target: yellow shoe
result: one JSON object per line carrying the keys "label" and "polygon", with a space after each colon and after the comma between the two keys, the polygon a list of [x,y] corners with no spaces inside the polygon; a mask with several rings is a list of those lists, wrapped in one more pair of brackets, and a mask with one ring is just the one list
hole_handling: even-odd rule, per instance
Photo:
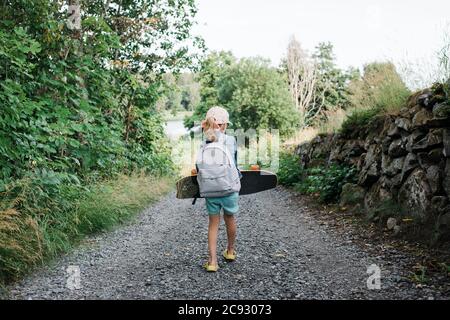
{"label": "yellow shoe", "polygon": [[231,262],[235,260],[236,258],[236,251],[232,251],[234,252],[232,254],[228,253],[228,252],[227,248],[223,253],[223,257],[229,262]]}
{"label": "yellow shoe", "polygon": [[203,267],[205,268],[207,272],[216,272],[218,269],[219,268],[218,265],[210,265],[209,262],[206,262]]}

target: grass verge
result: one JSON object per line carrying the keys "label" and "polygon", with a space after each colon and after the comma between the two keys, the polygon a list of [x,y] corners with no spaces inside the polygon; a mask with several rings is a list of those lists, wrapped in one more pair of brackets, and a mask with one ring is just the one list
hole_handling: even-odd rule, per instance
{"label": "grass verge", "polygon": [[40,193],[38,188],[29,181],[20,181],[20,192],[14,192],[16,188],[2,194],[0,201],[0,287],[13,280],[17,279],[28,272],[35,266],[42,264],[64,252],[68,251],[81,240],[88,235],[107,230],[130,219],[136,214],[170,190],[173,180],[165,177],[153,177],[142,174],[122,175],[84,187],[68,185],[50,196],[46,193]]}

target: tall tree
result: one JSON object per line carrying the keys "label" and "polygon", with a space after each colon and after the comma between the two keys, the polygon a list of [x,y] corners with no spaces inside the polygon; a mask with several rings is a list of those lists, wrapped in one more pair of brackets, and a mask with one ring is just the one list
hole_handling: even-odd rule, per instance
{"label": "tall tree", "polygon": [[311,118],[311,102],[315,100],[315,88],[317,80],[317,69],[315,64],[308,56],[294,36],[292,36],[288,45],[286,65],[287,69],[289,85],[291,94],[296,107],[299,113],[300,125],[301,127],[305,126],[307,119]]}
{"label": "tall tree", "polygon": [[323,108],[323,110],[331,110],[339,107],[343,107],[348,103],[347,94],[347,83],[351,75],[340,69],[336,64],[336,59],[333,50],[333,45],[329,42],[324,43],[319,43],[313,55],[315,61],[317,66],[318,75],[318,79],[316,87],[316,101],[314,101],[316,108]]}
{"label": "tall tree", "polygon": [[286,136],[293,132],[298,124],[298,119],[296,110],[284,78],[277,69],[270,66],[270,62],[266,60],[258,58],[247,58],[239,60],[239,62],[226,68],[221,74],[216,83],[216,87],[218,91],[219,104],[225,106],[229,111],[235,128],[250,129],[278,129],[282,136]]}
{"label": "tall tree", "polygon": [[185,126],[191,127],[198,121],[203,118],[210,107],[218,104],[228,109],[233,123],[233,128],[240,129],[279,129],[281,135],[288,135],[298,124],[297,113],[284,78],[276,68],[271,67],[267,60],[257,58],[237,59],[229,53],[224,52],[210,54],[203,64],[199,76],[201,86],[201,100],[192,117],[186,119]]}

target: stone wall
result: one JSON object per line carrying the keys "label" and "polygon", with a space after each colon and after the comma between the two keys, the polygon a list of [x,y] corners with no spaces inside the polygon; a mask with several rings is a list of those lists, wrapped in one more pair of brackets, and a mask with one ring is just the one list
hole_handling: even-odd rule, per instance
{"label": "stone wall", "polygon": [[402,207],[414,220],[440,230],[443,235],[450,229],[450,107],[441,87],[433,90],[428,89],[411,96],[406,107],[396,115],[386,115],[378,117],[367,127],[355,129],[352,133],[346,135],[338,134],[317,137],[310,142],[300,145],[296,149],[303,167],[314,166],[315,162],[339,163],[356,166],[358,170],[358,185],[347,186],[343,189],[356,194],[362,194],[360,201],[367,213],[385,201],[392,201]]}

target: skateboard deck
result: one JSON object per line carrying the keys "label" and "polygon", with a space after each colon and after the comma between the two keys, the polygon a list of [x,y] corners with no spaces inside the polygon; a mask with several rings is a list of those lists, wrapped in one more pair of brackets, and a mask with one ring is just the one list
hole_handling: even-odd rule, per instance
{"label": "skateboard deck", "polygon": [[[276,187],[277,183],[277,178],[276,174],[268,171],[260,170],[241,170],[242,175],[241,182],[241,189],[239,193],[241,195],[245,195],[259,192],[271,189]],[[196,175],[191,175],[181,179],[176,182],[177,191],[176,196],[178,199],[201,198],[199,192],[198,184]]]}

